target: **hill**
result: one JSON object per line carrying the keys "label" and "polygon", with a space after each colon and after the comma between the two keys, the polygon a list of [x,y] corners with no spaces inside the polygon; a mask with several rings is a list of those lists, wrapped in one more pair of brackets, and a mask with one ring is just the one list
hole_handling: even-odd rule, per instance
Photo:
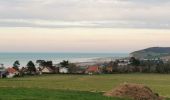
{"label": "hill", "polygon": [[148,48],[141,50],[130,53],[131,56],[138,58],[150,58],[163,57],[170,56],[170,47],[150,47],[152,48]]}

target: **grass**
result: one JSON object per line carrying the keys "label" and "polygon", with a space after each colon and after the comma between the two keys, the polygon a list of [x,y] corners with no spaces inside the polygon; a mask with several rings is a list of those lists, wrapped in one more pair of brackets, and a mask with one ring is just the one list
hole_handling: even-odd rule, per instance
{"label": "grass", "polygon": [[[36,76],[19,78],[7,79],[0,79],[0,98],[3,100],[13,100],[10,98],[8,99],[8,97],[15,97],[15,93],[20,93],[21,91],[21,96],[20,94],[16,94],[16,97],[26,100],[24,97],[32,97],[32,100],[34,100],[40,98],[50,100],[72,100],[71,97],[75,100],[118,100],[120,99],[109,98],[102,96],[101,92],[107,91],[115,87],[120,84],[125,83],[123,82],[133,83],[137,83],[144,84],[150,87],[153,91],[158,93],[163,96],[170,97],[170,75],[166,74],[114,74],[110,75],[91,75],[93,76],[85,75],[50,75]],[[22,94],[23,90],[25,94]],[[82,99],[81,99],[79,95],[81,95]],[[90,91],[88,92],[83,92],[85,91]],[[95,93],[90,92],[92,91],[95,92]],[[47,97],[49,98],[44,98]],[[15,100],[18,98],[14,99]]]}
{"label": "grass", "polygon": [[102,94],[100,93],[95,93],[89,92],[73,91],[67,90],[69,91],[63,90],[59,90],[43,89],[32,89],[16,88],[18,89],[10,88],[1,88],[0,95],[0,100],[126,100],[128,99],[114,98],[102,96]]}

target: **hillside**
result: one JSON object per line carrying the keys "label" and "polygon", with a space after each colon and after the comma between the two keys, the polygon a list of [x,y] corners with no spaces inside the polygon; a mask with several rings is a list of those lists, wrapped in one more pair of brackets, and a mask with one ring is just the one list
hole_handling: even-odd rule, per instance
{"label": "hillside", "polygon": [[152,48],[148,48],[141,50],[130,53],[131,56],[138,58],[148,58],[163,57],[170,56],[170,47],[150,47]]}

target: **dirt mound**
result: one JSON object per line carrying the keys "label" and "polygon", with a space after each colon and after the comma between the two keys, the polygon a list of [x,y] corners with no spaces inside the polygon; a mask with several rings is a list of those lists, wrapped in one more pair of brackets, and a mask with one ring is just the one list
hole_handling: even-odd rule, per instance
{"label": "dirt mound", "polygon": [[114,89],[105,93],[104,95],[106,96],[117,97],[124,97],[136,100],[162,100],[164,99],[158,96],[160,95],[156,93],[152,93],[154,92],[148,87],[140,84],[123,84]]}

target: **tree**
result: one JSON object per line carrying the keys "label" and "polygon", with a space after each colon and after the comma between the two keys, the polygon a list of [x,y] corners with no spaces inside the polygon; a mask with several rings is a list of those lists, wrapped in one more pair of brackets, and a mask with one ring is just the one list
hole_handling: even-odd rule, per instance
{"label": "tree", "polygon": [[29,61],[27,65],[28,70],[29,74],[34,74],[36,71],[35,64],[31,61]]}
{"label": "tree", "polygon": [[45,66],[50,67],[54,66],[53,65],[53,62],[51,61],[46,61],[45,64]]}
{"label": "tree", "polygon": [[140,61],[134,57],[131,57],[130,60],[132,66],[139,66],[140,65]]}
{"label": "tree", "polygon": [[43,67],[45,62],[45,60],[37,60],[36,63],[40,66],[38,67]]}
{"label": "tree", "polygon": [[70,63],[68,67],[69,74],[70,73],[76,73],[76,72],[78,68],[74,63]]}
{"label": "tree", "polygon": [[157,64],[156,68],[156,72],[159,73],[166,73],[166,74],[170,73],[170,64],[169,63],[166,63],[162,64]]}
{"label": "tree", "polygon": [[13,63],[13,67],[15,70],[19,70],[20,64],[21,63],[17,60]]}
{"label": "tree", "polygon": [[39,60],[37,60],[36,63],[40,65],[38,66],[45,67],[52,67],[53,66],[53,62],[51,61]]}
{"label": "tree", "polygon": [[139,72],[140,70],[140,68],[138,66],[140,65],[140,61],[134,57],[131,57],[130,60],[131,65],[134,66],[134,70],[135,72]]}
{"label": "tree", "polygon": [[63,60],[64,61],[60,62],[61,67],[68,67],[69,63],[69,61]]}

